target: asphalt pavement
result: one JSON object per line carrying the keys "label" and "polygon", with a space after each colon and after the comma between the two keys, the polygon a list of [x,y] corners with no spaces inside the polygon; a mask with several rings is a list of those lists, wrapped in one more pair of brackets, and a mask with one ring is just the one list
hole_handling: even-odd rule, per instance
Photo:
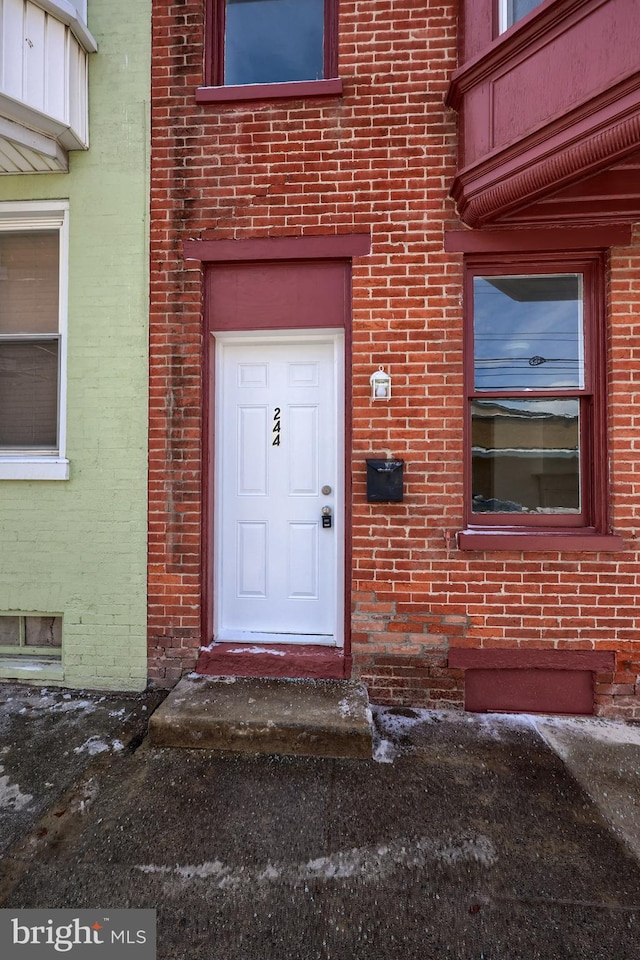
{"label": "asphalt pavement", "polygon": [[375,758],[363,760],[238,755],[151,746],[145,737],[148,720],[163,694],[118,695],[1,685],[0,700],[0,907],[155,908],[158,914],[158,960],[441,960],[522,960],[568,958],[623,960],[640,957],[640,727],[596,720],[474,715],[374,707]]}

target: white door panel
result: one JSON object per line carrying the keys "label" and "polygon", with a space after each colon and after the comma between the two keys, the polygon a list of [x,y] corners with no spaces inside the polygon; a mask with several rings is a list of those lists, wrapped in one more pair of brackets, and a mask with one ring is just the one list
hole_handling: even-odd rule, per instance
{"label": "white door panel", "polygon": [[[290,342],[226,340],[217,343],[216,446],[216,639],[340,644],[342,568],[342,491],[338,391],[342,387],[336,338]],[[322,525],[322,507],[332,508],[332,527]],[[322,494],[322,488],[331,487],[331,494]]]}

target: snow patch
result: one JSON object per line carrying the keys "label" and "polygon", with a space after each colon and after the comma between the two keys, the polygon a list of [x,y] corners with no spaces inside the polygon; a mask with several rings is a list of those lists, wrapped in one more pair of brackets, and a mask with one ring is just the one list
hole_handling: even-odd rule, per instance
{"label": "snow patch", "polygon": [[217,860],[200,864],[171,867],[151,864],[139,865],[135,868],[146,874],[161,874],[185,884],[201,880],[212,881],[219,889],[240,887],[249,884],[263,884],[282,879],[289,883],[307,883],[314,880],[329,881],[360,877],[366,882],[376,883],[381,877],[388,876],[395,868],[420,867],[433,862],[452,864],[462,862],[476,862],[490,868],[497,860],[495,848],[489,838],[480,835],[475,837],[465,836],[450,839],[446,842],[429,838],[403,838],[380,844],[349,849],[314,859],[302,864],[274,864],[270,862],[263,867],[251,869],[243,867],[233,868]]}
{"label": "snow patch", "polygon": [[117,752],[124,749],[124,744],[119,740],[115,740],[110,744],[103,740],[97,736],[92,736],[81,745],[74,748],[74,753],[79,754],[86,753],[93,756],[112,750]]}
{"label": "snow patch", "polygon": [[233,654],[240,654],[244,653],[257,654],[267,654],[275,656],[286,656],[286,652],[264,647],[256,646],[229,649],[228,653]]}
{"label": "snow patch", "polygon": [[187,679],[211,683],[218,683],[233,684],[237,681],[235,676],[215,676],[205,675],[194,672],[187,675]]}
{"label": "snow patch", "polygon": [[[354,716],[354,704],[352,700],[348,697],[344,697],[339,701],[338,706],[339,711],[342,717],[349,718]],[[357,707],[355,711],[357,713]]]}
{"label": "snow patch", "polygon": [[[0,777],[0,808],[7,809],[21,810],[30,804],[33,799],[32,795],[22,793],[18,785],[10,783],[8,774]],[[0,764],[0,772],[4,773],[4,767]]]}
{"label": "snow patch", "polygon": [[378,737],[374,738],[373,753],[373,760],[380,763],[392,763],[398,754],[398,747],[391,741],[387,739],[381,739]]}
{"label": "snow patch", "polygon": [[640,727],[613,721],[602,720],[591,718],[571,718],[551,717],[542,719],[538,717],[531,720],[542,735],[545,729],[564,731],[579,735],[585,738],[592,738],[604,743],[628,745],[640,745]]}
{"label": "snow patch", "polygon": [[65,700],[62,702],[54,703],[50,710],[55,712],[59,712],[63,713],[84,711],[88,713],[93,713],[96,708],[94,701],[84,699],[82,700]]}

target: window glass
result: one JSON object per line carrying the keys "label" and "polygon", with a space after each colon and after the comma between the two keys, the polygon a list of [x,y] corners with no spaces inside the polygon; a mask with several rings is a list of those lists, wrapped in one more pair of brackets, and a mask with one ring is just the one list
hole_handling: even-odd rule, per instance
{"label": "window glass", "polygon": [[62,643],[62,618],[49,616],[27,616],[24,618],[25,626],[25,645],[39,647],[61,647]]}
{"label": "window glass", "polygon": [[5,646],[19,646],[20,642],[20,621],[18,617],[4,616],[0,616],[0,647]]}
{"label": "window glass", "polygon": [[325,0],[226,0],[225,15],[224,84],[231,85],[282,82],[322,79],[324,75],[324,22]]}
{"label": "window glass", "polygon": [[472,513],[551,514],[580,513],[580,401],[576,399],[501,399],[472,401]]}
{"label": "window glass", "polygon": [[40,615],[8,616],[0,615],[0,651],[11,655],[18,654],[53,657],[59,658],[62,644],[62,617],[53,615]]}
{"label": "window glass", "polygon": [[0,232],[0,453],[55,452],[58,446],[59,341],[59,231],[44,231]]}
{"label": "window glass", "polygon": [[19,232],[0,232],[0,335],[12,333],[30,334],[35,333],[58,333],[59,236],[58,231]]}
{"label": "window glass", "polygon": [[502,17],[501,32],[507,29],[526,15],[543,2],[543,0],[503,0],[501,9]]}
{"label": "window glass", "polygon": [[581,277],[577,275],[549,275],[545,276],[478,276],[474,278],[474,381],[476,389],[492,391],[511,390],[558,390],[584,387],[584,345]]}
{"label": "window glass", "polygon": [[58,339],[6,340],[0,337],[0,452],[7,452],[32,449],[53,451],[57,448],[58,418]]}

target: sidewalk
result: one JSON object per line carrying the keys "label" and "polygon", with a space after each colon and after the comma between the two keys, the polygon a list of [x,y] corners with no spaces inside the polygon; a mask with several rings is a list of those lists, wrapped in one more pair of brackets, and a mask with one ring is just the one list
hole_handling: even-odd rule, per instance
{"label": "sidewalk", "polygon": [[215,755],[208,751],[152,748],[140,740],[158,697],[83,694],[3,686],[0,690],[0,841],[5,855],[0,866],[1,907],[155,907],[158,911],[158,957],[162,960],[348,960],[428,960],[449,957],[465,960],[521,960],[570,958],[630,960],[640,955],[639,728],[597,721],[485,716],[376,709],[376,761]]}

